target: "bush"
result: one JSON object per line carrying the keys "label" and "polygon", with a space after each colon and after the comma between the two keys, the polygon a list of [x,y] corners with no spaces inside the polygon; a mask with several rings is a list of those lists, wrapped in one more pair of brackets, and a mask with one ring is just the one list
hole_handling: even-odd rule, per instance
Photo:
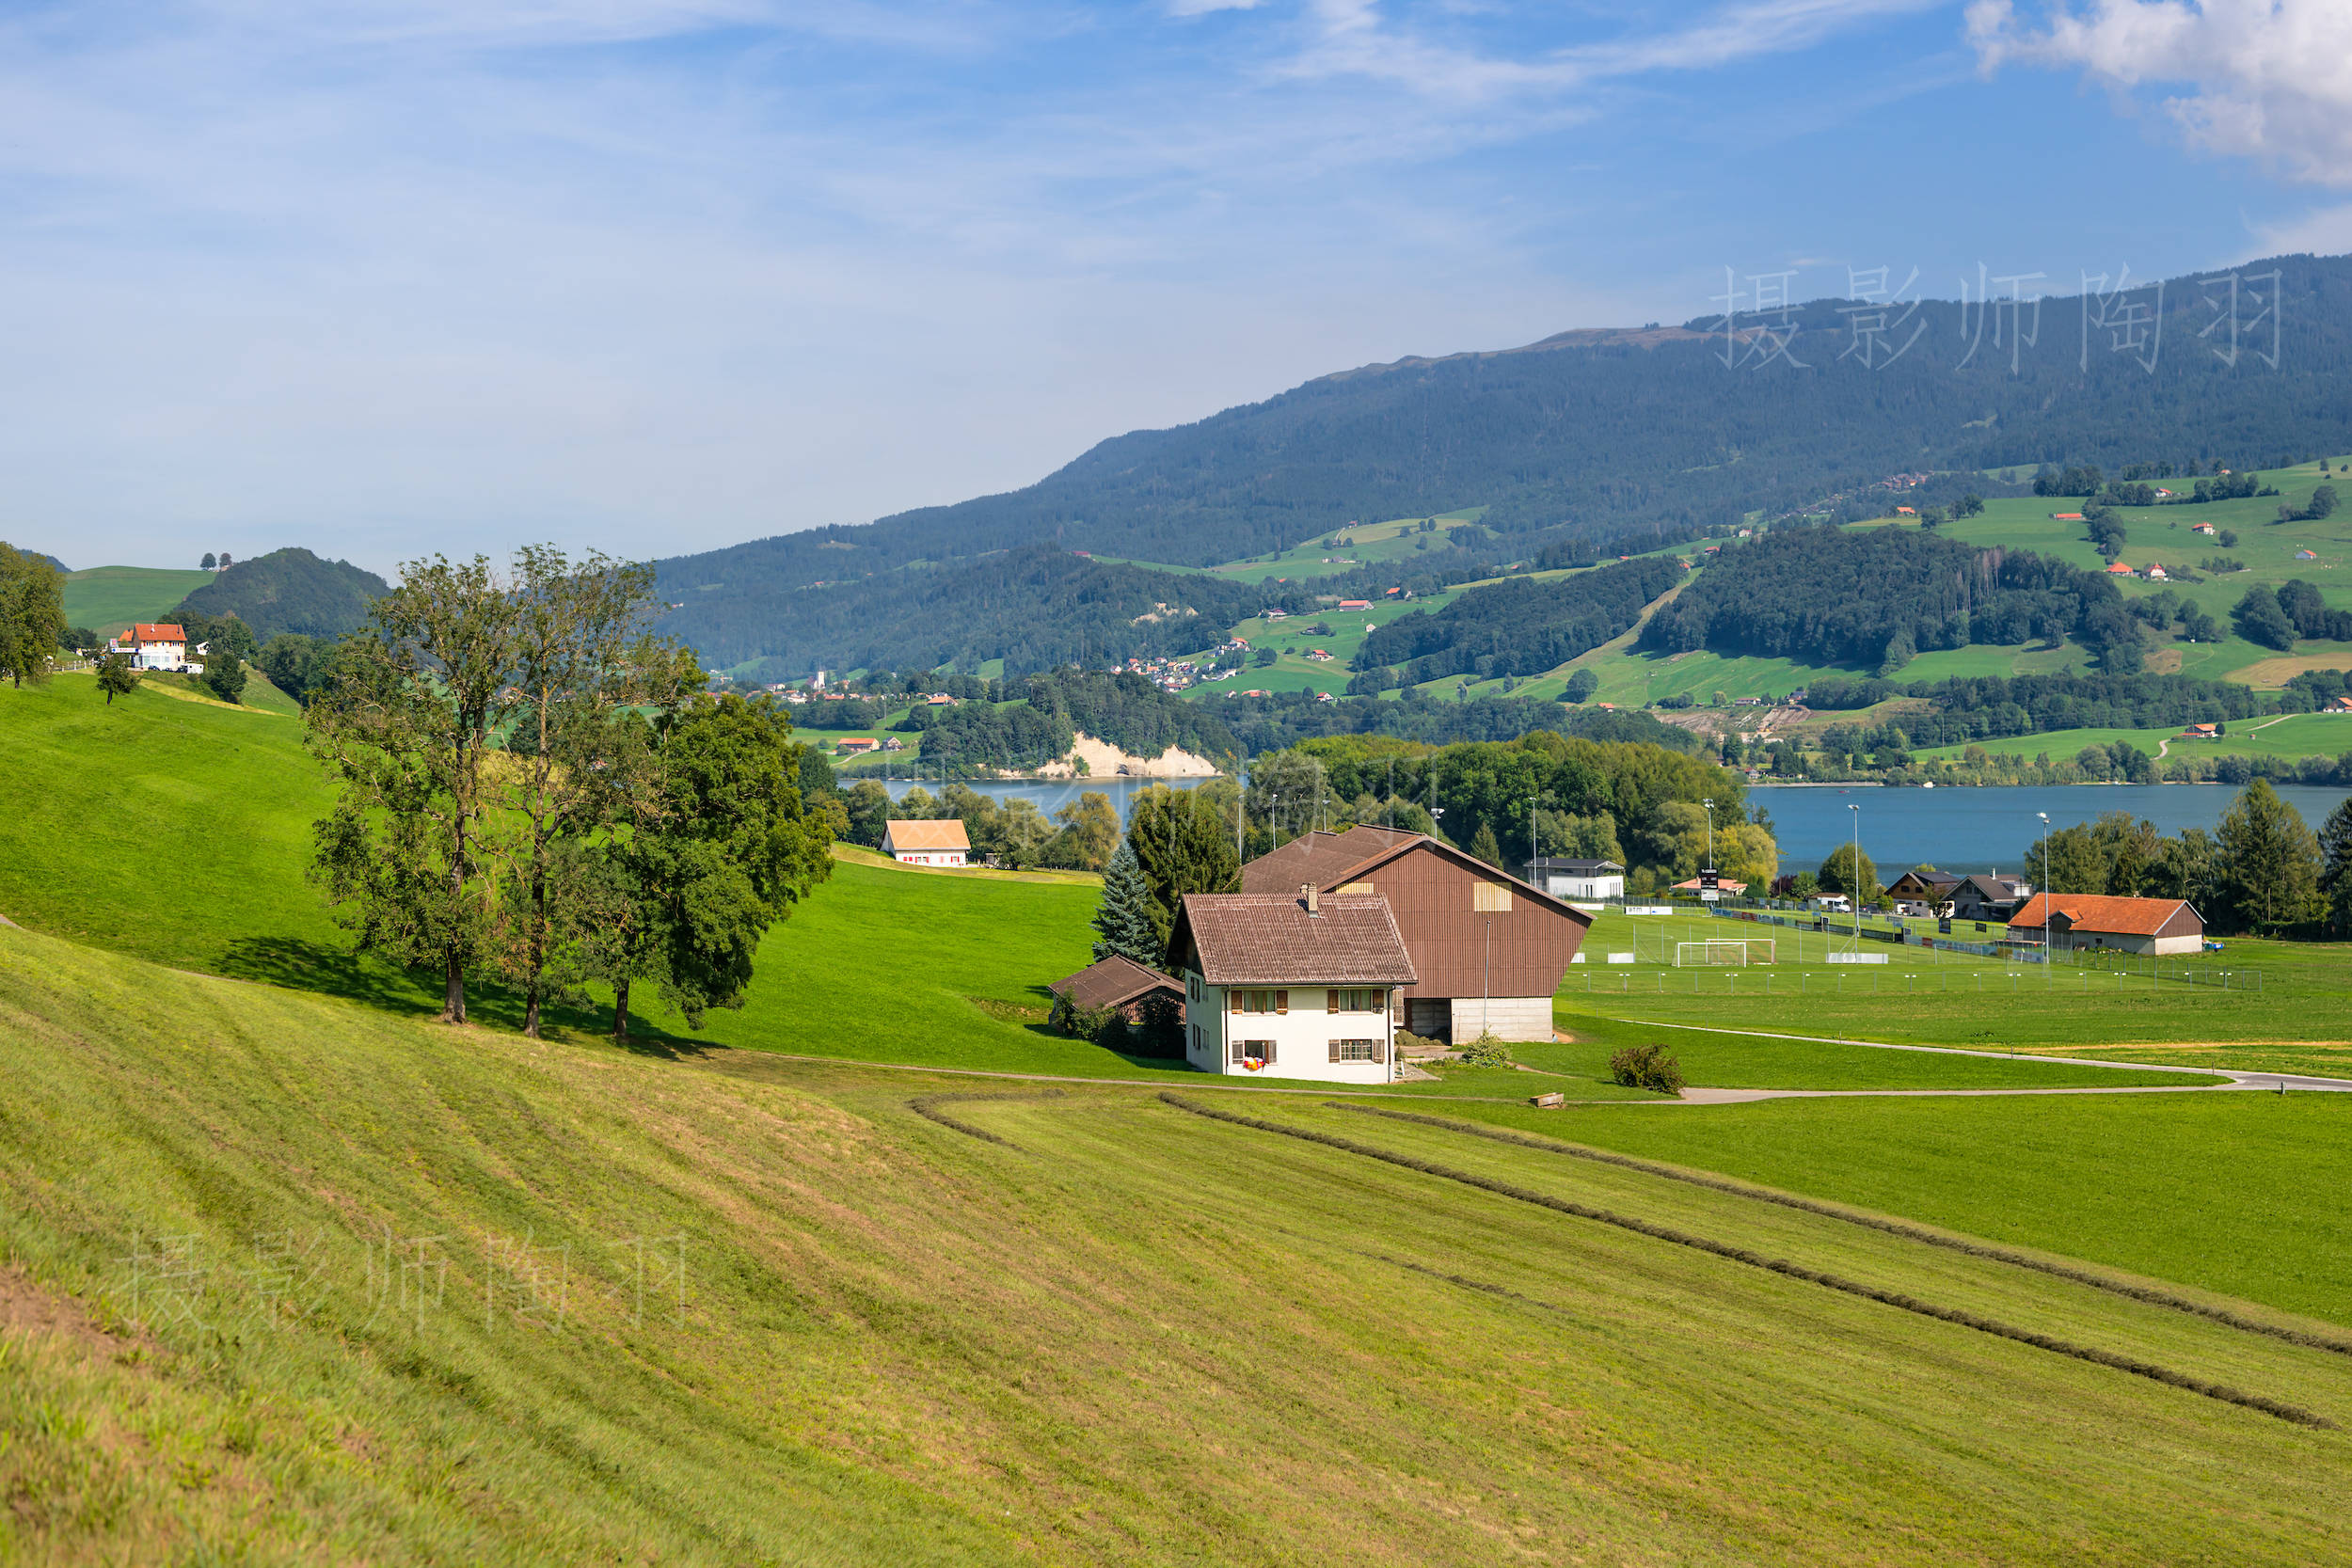
{"label": "bush", "polygon": [[1684,1086],[1684,1079],[1677,1060],[1661,1046],[1652,1044],[1631,1046],[1613,1053],[1610,1064],[1613,1080],[1619,1085],[1648,1089],[1664,1094],[1678,1095]]}
{"label": "bush", "polygon": [[1508,1067],[1513,1065],[1509,1048],[1489,1030],[1482,1033],[1479,1037],[1462,1049],[1462,1060],[1465,1065],[1475,1067]]}
{"label": "bush", "polygon": [[1183,1006],[1165,991],[1154,991],[1145,997],[1139,1008],[1140,1019],[1131,1031],[1134,1051],[1144,1054],[1162,1057],[1181,1057],[1184,1053],[1184,1025]]}
{"label": "bush", "polygon": [[1087,1039],[1111,1050],[1125,1050],[1130,1048],[1130,1028],[1124,1014],[1116,1008],[1089,1008],[1077,1006],[1067,996],[1057,995],[1049,1013],[1049,1026],[1068,1037]]}

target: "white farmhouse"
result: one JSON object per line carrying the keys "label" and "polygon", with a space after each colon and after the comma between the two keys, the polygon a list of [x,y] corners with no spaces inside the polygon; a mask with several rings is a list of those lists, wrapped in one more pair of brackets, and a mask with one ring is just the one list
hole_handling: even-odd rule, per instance
{"label": "white farmhouse", "polygon": [[1325,895],[1309,885],[1295,894],[1186,895],[1171,940],[1172,965],[1184,982],[1186,1055],[1194,1069],[1214,1073],[1357,1084],[1385,1084],[1394,1078],[1392,1035],[1399,1025],[1400,989],[1415,982],[1415,969],[1386,897],[1375,894]]}
{"label": "white farmhouse", "polygon": [[109,650],[129,655],[135,669],[143,671],[190,671],[200,673],[201,666],[190,666],[188,644],[183,627],[176,624],[136,624],[124,633],[109,641]]}
{"label": "white farmhouse", "polygon": [[956,817],[934,819],[889,819],[881,848],[904,864],[960,867],[967,864],[970,847],[963,822]]}

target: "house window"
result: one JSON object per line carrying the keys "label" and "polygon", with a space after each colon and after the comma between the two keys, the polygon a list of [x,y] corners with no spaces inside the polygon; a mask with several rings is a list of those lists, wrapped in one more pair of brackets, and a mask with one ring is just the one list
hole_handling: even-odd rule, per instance
{"label": "house window", "polygon": [[1235,1039],[1231,1047],[1231,1063],[1241,1066],[1246,1060],[1255,1060],[1270,1065],[1276,1061],[1277,1043],[1272,1040],[1256,1040]]}
{"label": "house window", "polygon": [[1327,990],[1327,1011],[1333,1013],[1376,1013],[1384,1010],[1386,993],[1382,989],[1337,988]]}
{"label": "house window", "polygon": [[1199,1002],[1200,994],[1200,975],[1188,972],[1186,977],[1187,1000]]}
{"label": "house window", "polygon": [[1288,990],[1237,989],[1229,992],[1233,1012],[1243,1014],[1286,1014],[1288,1010]]}
{"label": "house window", "polygon": [[1378,1039],[1332,1039],[1328,1042],[1329,1061],[1333,1063],[1375,1063],[1383,1060]]}
{"label": "house window", "polygon": [[1512,909],[1511,890],[1505,886],[1482,880],[1473,884],[1473,911],[1486,912],[1507,912]]}

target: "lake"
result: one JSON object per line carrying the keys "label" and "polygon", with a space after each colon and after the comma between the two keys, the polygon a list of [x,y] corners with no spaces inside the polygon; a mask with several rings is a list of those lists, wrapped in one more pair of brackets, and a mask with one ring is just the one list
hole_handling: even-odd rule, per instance
{"label": "lake", "polygon": [[[2236,786],[2218,784],[1945,787],[1938,788],[1751,786],[1749,798],[1775,825],[1784,870],[1812,869],[1851,833],[1848,806],[1859,807],[1863,850],[1886,872],[1922,863],[1962,872],[2023,869],[2026,851],[2042,829],[2036,813],[2048,812],[2053,826],[2072,826],[2114,810],[2152,820],[2168,835],[2192,826],[2212,829],[2239,792]],[[1049,816],[1089,789],[1108,794],[1124,823],[1134,794],[1163,781],[1105,778],[1102,780],[981,782],[971,786],[999,800],[1026,796]],[[2344,789],[2286,785],[2278,791],[2314,830],[2346,795]],[[914,780],[884,781],[894,800],[914,787]],[[935,796],[941,785],[929,780],[924,786]],[[1200,780],[1183,780],[1176,787],[1190,787]]]}
{"label": "lake", "polygon": [[[1924,862],[1951,872],[2024,871],[2026,851],[2043,830],[2036,814],[2047,812],[2053,827],[2074,826],[2113,810],[2150,819],[2167,835],[2193,826],[2212,829],[2240,791],[2237,786],[2217,784],[1940,787],[1936,788],[1750,786],[1750,806],[1768,814],[1776,829],[1783,871],[1812,869],[1853,832],[1849,806],[1859,807],[1861,847],[1885,875]],[[2346,796],[2343,788],[2283,786],[2278,791],[2314,830]]]}

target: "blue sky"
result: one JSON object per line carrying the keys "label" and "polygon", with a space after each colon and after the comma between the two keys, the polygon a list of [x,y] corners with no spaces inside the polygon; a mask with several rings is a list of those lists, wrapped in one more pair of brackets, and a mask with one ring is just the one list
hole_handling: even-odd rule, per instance
{"label": "blue sky", "polygon": [[2336,0],[2094,0],[2078,8],[1804,0],[1629,8],[1564,0],[1140,0],[1075,5],[1016,0],[472,0],[80,4],[0,13],[0,445],[9,479],[0,533],[69,562],[168,564],[299,543],[380,569],[424,551],[500,551],[534,538],[658,556],[1021,485],[1120,430],[1181,422],[1361,362],[1523,342],[1569,327],[1700,316],[1724,275],[1797,268],[1802,296],[1843,293],[1849,266],[1919,270],[1921,292],[1951,296],[1963,273],[2042,271],[2064,293],[2088,270],[2173,276],[2280,249],[2352,250],[2352,10]]}

